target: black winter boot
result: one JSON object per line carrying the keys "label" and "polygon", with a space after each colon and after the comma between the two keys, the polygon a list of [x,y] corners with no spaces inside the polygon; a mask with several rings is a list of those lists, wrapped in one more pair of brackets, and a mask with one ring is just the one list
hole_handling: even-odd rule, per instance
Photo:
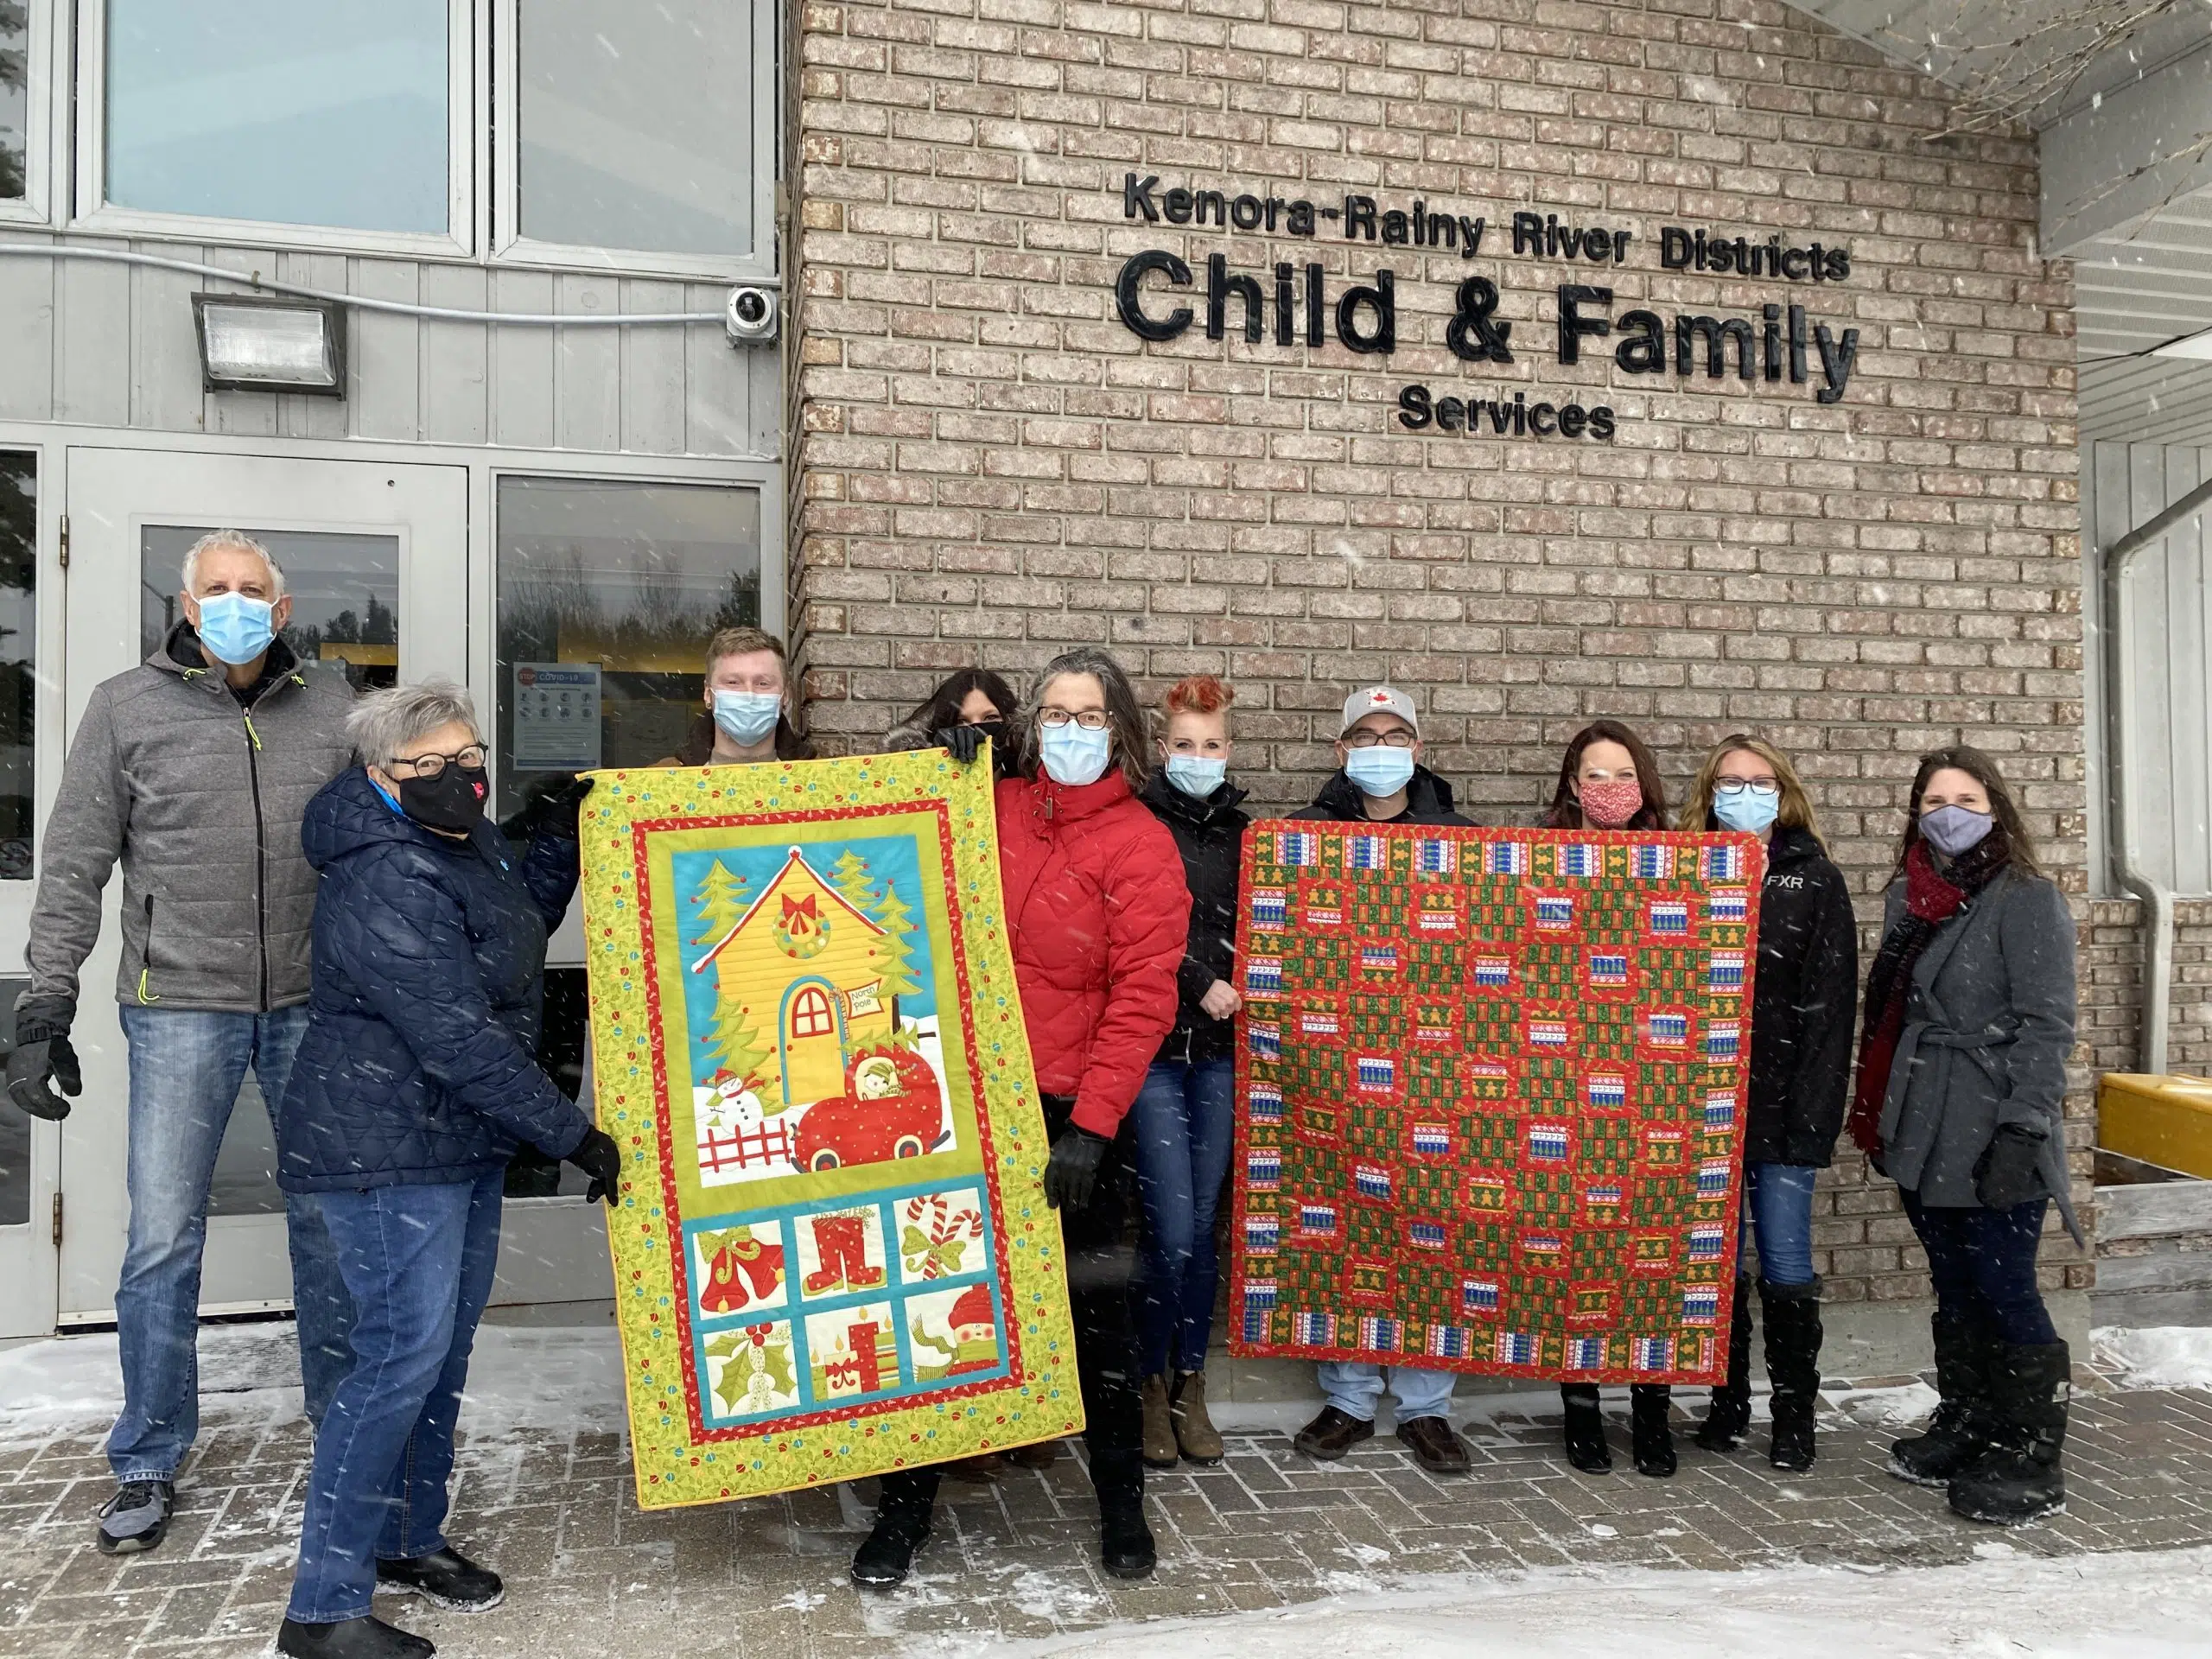
{"label": "black winter boot", "polygon": [[324,1624],[283,1619],[276,1641],[276,1651],[292,1659],[430,1659],[436,1650],[429,1640],[397,1628],[372,1616],[365,1616]]}
{"label": "black winter boot", "polygon": [[504,1599],[504,1584],[497,1573],[474,1562],[448,1547],[427,1555],[406,1559],[378,1559],[375,1567],[378,1585],[417,1594],[438,1606],[463,1612],[483,1612],[497,1607]]}
{"label": "black winter boot", "polygon": [[1668,1478],[1676,1473],[1677,1459],[1669,1421],[1671,1402],[1670,1387],[1662,1384],[1637,1384],[1630,1387],[1632,1450],[1637,1472],[1651,1478]]}
{"label": "black winter boot", "polygon": [[1817,1278],[1803,1285],[1777,1286],[1761,1281],[1759,1286],[1772,1418],[1771,1466],[1795,1472],[1811,1469],[1815,1459],[1815,1424],[1820,1382],[1818,1359],[1823,1336],[1821,1310],[1821,1283]]}
{"label": "black winter boot", "polygon": [[1609,1472],[1613,1465],[1606,1440],[1597,1386],[1590,1384],[1561,1384],[1560,1394],[1564,1413],[1564,1439],[1567,1456],[1573,1467],[1586,1472]]}
{"label": "black winter boot", "polygon": [[903,1582],[910,1573],[913,1558],[931,1535],[934,1504],[940,1478],[938,1471],[933,1469],[913,1471],[895,1471],[884,1476],[874,1528],[855,1553],[849,1571],[854,1582],[865,1587],[887,1589]]}
{"label": "black winter boot", "polygon": [[1919,1484],[1942,1486],[1973,1465],[1987,1447],[1992,1429],[1993,1344],[1978,1321],[1938,1310],[1931,1318],[1939,1405],[1923,1433],[1893,1442],[1888,1470],[1897,1478]]}
{"label": "black winter boot", "polygon": [[1156,1562],[1156,1546],[1144,1517],[1142,1497],[1143,1464],[1141,1452],[1134,1449],[1093,1450],[1090,1454],[1091,1472],[1101,1514],[1102,1566],[1110,1576],[1130,1580],[1151,1576]]}
{"label": "black winter boot", "polygon": [[2003,1526],[2022,1525],[2063,1509],[2066,1498],[2060,1458],[2066,1433],[2070,1394],[2070,1353],[2063,1341],[2046,1344],[2000,1346],[1995,1370],[1995,1427],[1989,1452],[1974,1465],[1949,1481],[1948,1497],[1951,1510],[1966,1518]]}
{"label": "black winter boot", "polygon": [[1719,1452],[1732,1451],[1743,1440],[1751,1421],[1750,1365],[1751,1332],[1750,1277],[1738,1275],[1734,1285],[1726,1381],[1713,1389],[1707,1415],[1695,1435],[1695,1443],[1704,1449]]}

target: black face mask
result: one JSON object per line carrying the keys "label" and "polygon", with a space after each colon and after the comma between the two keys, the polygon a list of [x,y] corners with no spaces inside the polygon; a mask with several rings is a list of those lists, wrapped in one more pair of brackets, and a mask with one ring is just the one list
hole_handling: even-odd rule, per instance
{"label": "black face mask", "polygon": [[411,777],[399,779],[397,793],[401,807],[407,816],[433,830],[467,832],[481,818],[489,790],[486,768],[465,768],[449,764],[435,778]]}
{"label": "black face mask", "polygon": [[1003,718],[994,717],[987,720],[963,722],[970,728],[981,733],[991,741],[996,750],[1003,752],[1007,746],[1007,723]]}

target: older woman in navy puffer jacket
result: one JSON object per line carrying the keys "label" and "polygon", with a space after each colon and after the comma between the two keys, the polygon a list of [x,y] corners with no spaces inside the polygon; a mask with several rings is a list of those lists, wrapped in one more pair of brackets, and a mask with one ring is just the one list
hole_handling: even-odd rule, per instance
{"label": "older woman in navy puffer jacket", "polygon": [[579,1165],[611,1203],[620,1172],[618,1151],[535,1064],[545,939],[576,885],[575,795],[521,861],[482,811],[488,789],[481,737],[465,693],[435,682],[363,698],[348,728],[367,764],[340,775],[308,806],[301,836],[308,861],[322,874],[315,909],[309,1023],[291,1074],[280,1144],[280,1185],[317,1198],[356,1306],[353,1369],[339,1388],[317,1435],[296,1581],[277,1646],[289,1655],[423,1659],[431,1644],[369,1617],[378,1581],[465,1610],[492,1606],[504,1593],[499,1577],[450,1549],[442,1533],[454,1431],[474,1331],[493,1286],[505,1165],[522,1141]]}

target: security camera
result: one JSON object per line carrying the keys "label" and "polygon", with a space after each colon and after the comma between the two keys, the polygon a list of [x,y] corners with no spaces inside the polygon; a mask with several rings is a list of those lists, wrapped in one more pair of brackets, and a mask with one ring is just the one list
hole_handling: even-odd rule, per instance
{"label": "security camera", "polygon": [[774,290],[757,286],[743,286],[731,290],[725,314],[725,329],[733,344],[767,343],[777,338],[779,301]]}

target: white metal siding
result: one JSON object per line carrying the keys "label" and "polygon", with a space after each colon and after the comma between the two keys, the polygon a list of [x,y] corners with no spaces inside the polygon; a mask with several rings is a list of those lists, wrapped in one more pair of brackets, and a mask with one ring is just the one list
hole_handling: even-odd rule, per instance
{"label": "white metal siding", "polygon": [[[204,391],[189,298],[213,279],[96,262],[0,258],[0,417],[164,432],[499,445],[514,448],[773,460],[780,454],[781,368],[775,346],[733,348],[719,325],[574,329],[469,324],[349,310],[346,397],[335,399],[265,393]],[[353,256],[117,241],[100,243],[343,292],[449,308],[537,314],[719,311],[728,290],[719,284],[429,264]]]}
{"label": "white metal siding", "polygon": [[[2212,894],[2212,678],[2207,672],[2208,646],[2212,646],[2212,585],[2208,581],[2208,537],[2202,519],[2180,527],[2135,557],[2122,601],[2120,646],[2126,671],[2122,691],[2129,785],[2126,807],[2140,868],[2183,894]],[[2083,521],[2088,549],[2086,587],[2094,604],[2101,601],[2101,550],[2212,475],[2212,447],[2094,443],[2084,480]],[[2101,661],[2089,664],[2089,683],[2101,686]],[[2096,636],[2101,653],[2109,637],[2101,627]]]}

